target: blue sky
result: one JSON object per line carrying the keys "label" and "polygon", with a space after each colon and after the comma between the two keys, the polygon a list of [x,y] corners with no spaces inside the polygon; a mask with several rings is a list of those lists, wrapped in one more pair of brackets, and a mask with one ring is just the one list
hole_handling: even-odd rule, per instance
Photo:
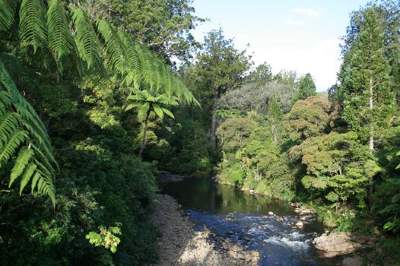
{"label": "blue sky", "polygon": [[340,39],[345,33],[349,20],[351,11],[355,10],[369,1],[365,0],[268,0],[195,0],[194,5],[198,16],[209,19],[209,21],[199,25],[195,32],[195,36],[198,40],[202,40],[205,33],[212,29],[223,28],[226,36],[233,39],[237,47],[243,49],[249,44],[248,51],[253,55],[253,59],[257,64],[266,61],[272,66],[273,72],[278,72],[283,69],[296,71],[300,74],[311,73],[315,80],[319,91],[323,91],[335,83],[340,64]]}

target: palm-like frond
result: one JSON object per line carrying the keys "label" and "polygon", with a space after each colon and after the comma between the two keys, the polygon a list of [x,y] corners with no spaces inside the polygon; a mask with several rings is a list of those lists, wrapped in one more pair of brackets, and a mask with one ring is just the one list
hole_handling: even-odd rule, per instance
{"label": "palm-like frond", "polygon": [[101,34],[107,56],[109,67],[114,70],[123,77],[124,85],[131,88],[131,92],[137,90],[140,84],[144,84],[146,89],[153,93],[166,94],[177,97],[180,102],[199,105],[197,101],[189,90],[165,63],[147,48],[142,45],[133,42],[131,37],[128,33],[117,30],[105,20],[99,20],[97,24],[99,33]]}
{"label": "palm-like frond", "polygon": [[75,50],[74,42],[71,33],[65,9],[62,1],[58,0],[49,0],[48,3],[47,17],[48,39],[48,44],[51,51],[56,61],[59,65],[59,66],[62,71],[62,65],[61,61],[64,57],[68,56],[74,52]]}
{"label": "palm-like frond", "polygon": [[47,35],[45,19],[45,7],[42,0],[22,0],[19,12],[19,35],[22,47],[25,47],[29,46],[33,47],[34,51],[41,47],[45,47],[47,43]]}
{"label": "palm-like frond", "polygon": [[127,111],[136,108],[138,113],[138,117],[141,122],[147,119],[147,113],[152,112],[162,120],[166,115],[173,119],[174,119],[174,114],[167,108],[178,105],[176,97],[166,94],[162,94],[154,96],[149,91],[143,90],[136,90],[135,93],[127,97],[128,106],[124,109]]}
{"label": "palm-like frond", "polygon": [[58,167],[53,155],[48,135],[42,122],[33,108],[18,91],[14,83],[10,77],[3,63],[0,61],[0,143],[0,169],[13,162],[13,167],[10,173],[9,185],[12,186],[16,180],[20,179],[20,194],[31,180],[31,189],[33,193],[48,195],[55,205],[55,189],[54,185],[55,169]]}

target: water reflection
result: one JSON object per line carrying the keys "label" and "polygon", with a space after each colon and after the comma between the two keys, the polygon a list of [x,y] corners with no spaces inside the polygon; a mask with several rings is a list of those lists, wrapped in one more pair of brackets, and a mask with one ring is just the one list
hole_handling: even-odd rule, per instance
{"label": "water reflection", "polygon": [[218,184],[209,179],[204,178],[198,179],[187,179],[180,182],[168,183],[163,185],[163,192],[172,196],[186,209],[211,212],[217,214],[225,214],[233,212],[260,214],[266,214],[269,212],[273,212],[278,215],[292,215],[293,211],[288,203],[273,199],[268,198],[264,196],[255,196],[233,188],[235,187]]}

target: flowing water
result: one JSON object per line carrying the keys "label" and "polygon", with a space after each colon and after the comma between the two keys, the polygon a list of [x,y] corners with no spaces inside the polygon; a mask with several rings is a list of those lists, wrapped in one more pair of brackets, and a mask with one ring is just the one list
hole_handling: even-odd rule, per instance
{"label": "flowing water", "polygon": [[239,191],[232,187],[217,184],[208,179],[186,179],[179,182],[166,183],[163,187],[163,192],[172,196],[182,205],[190,218],[196,225],[196,230],[201,230],[205,226],[217,236],[227,239],[249,249],[259,251],[261,259],[260,265],[280,265],[284,266],[311,265],[326,265],[323,261],[319,260],[312,246],[312,239],[319,233],[323,232],[323,227],[315,221],[309,223],[302,229],[298,229],[295,225],[298,219],[293,209],[288,203],[280,201],[252,195]]}

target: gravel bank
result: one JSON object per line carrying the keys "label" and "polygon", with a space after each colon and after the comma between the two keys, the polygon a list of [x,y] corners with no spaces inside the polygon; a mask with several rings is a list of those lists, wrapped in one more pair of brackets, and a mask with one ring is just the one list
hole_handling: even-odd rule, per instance
{"label": "gravel bank", "polygon": [[233,244],[223,239],[217,239],[206,227],[202,232],[197,232],[193,230],[194,225],[183,213],[177,203],[172,197],[165,195],[158,195],[154,203],[153,223],[158,226],[161,234],[158,243],[158,251],[160,259],[159,265],[163,266],[174,265],[216,265],[220,266],[243,265],[257,265],[259,258],[259,254],[254,251],[248,251],[244,250],[239,246]]}

